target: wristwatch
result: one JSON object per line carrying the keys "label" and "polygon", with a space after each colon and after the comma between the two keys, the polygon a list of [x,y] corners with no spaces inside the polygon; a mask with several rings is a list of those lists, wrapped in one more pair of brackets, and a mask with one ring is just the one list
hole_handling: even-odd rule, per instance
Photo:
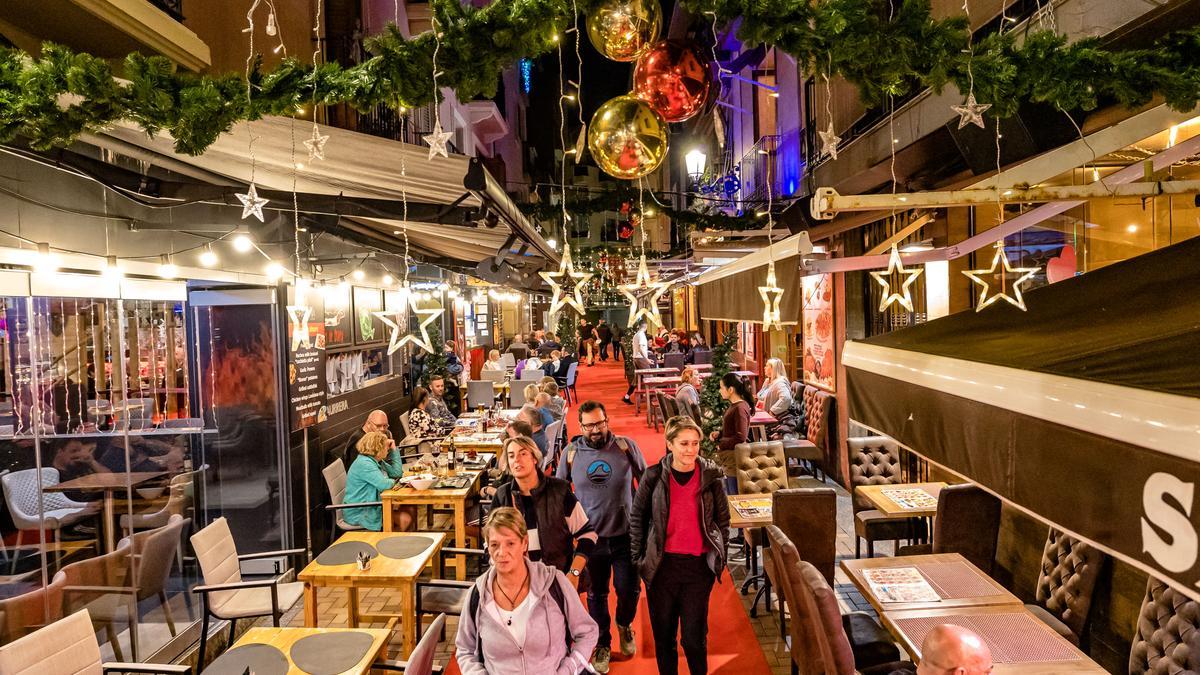
{"label": "wristwatch", "polygon": [[581,575],[581,571],[583,570],[577,569],[573,569],[573,568],[568,571],[568,574],[570,574],[576,577],[580,577]]}

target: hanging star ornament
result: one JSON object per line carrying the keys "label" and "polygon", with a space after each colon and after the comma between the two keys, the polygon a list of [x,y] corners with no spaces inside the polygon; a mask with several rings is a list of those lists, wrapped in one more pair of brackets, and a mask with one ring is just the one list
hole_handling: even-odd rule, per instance
{"label": "hanging star ornament", "polygon": [[784,290],[777,285],[774,263],[772,259],[769,263],[765,285],[757,288],[764,303],[763,318],[763,331],[775,328],[782,328],[780,304]]}
{"label": "hanging star ornament", "polygon": [[324,146],[329,139],[329,135],[322,135],[318,125],[314,124],[311,138],[303,141],[303,145],[307,148],[309,161],[320,160],[325,160],[324,150]]}
{"label": "hanging star ornament", "polygon": [[[909,312],[914,311],[910,290],[911,286],[924,270],[920,268],[907,269],[903,266],[897,246],[892,244],[887,271],[874,271],[870,272],[871,277],[882,287],[883,291],[878,311],[884,313],[893,303],[898,303]],[[898,293],[892,290],[891,280],[894,274],[899,274],[902,280]]]}
{"label": "hanging star ornament", "polygon": [[[552,297],[548,314],[553,317],[565,306],[569,306],[581,315],[586,313],[582,297],[582,287],[594,274],[576,271],[574,267],[569,243],[565,243],[559,267],[557,272],[539,272],[539,276],[551,287]],[[564,292],[562,280],[567,279],[571,288],[569,294]]]}
{"label": "hanging star ornament", "polygon": [[410,343],[431,354],[436,353],[428,335],[428,326],[444,314],[445,308],[421,309],[415,296],[410,294],[408,300],[410,310],[421,319],[418,328],[420,334],[419,338],[413,334],[400,335],[404,312],[396,310],[371,312],[382,322],[390,328],[389,343],[387,354],[391,355],[405,345]]}
{"label": "hanging star ornament", "polygon": [[435,122],[432,132],[423,136],[423,140],[429,145],[429,155],[428,157],[431,161],[435,156],[448,157],[448,152],[447,145],[454,133],[443,131],[440,120]]}
{"label": "hanging star ornament", "polygon": [[300,349],[308,349],[311,345],[309,327],[309,320],[313,310],[310,306],[295,305],[286,307],[290,322],[291,342],[290,350],[294,352]]}
{"label": "hanging star ornament", "polygon": [[817,132],[820,138],[821,144],[820,154],[827,155],[833,160],[837,160],[838,154],[838,145],[841,139],[835,132],[831,121],[825,131]]}
{"label": "hanging star ornament", "polygon": [[[639,267],[635,283],[629,284],[623,284],[618,287],[619,292],[629,300],[630,304],[628,326],[633,328],[641,318],[645,318],[647,323],[662,327],[662,320],[658,308],[658,301],[671,285],[667,282],[652,281],[647,267],[647,263],[644,253],[640,257]],[[643,296],[649,296],[645,302],[645,306],[641,306]]]}
{"label": "hanging star ornament", "polygon": [[242,204],[244,209],[240,218],[245,219],[253,214],[260,222],[265,222],[263,211],[263,207],[269,203],[268,199],[260,198],[257,193],[256,185],[252,182],[249,186],[247,193],[243,194],[239,193],[235,195]]}
{"label": "hanging star ornament", "polygon": [[991,103],[983,104],[977,103],[974,93],[970,91],[964,104],[950,107],[960,118],[957,129],[963,129],[968,123],[973,124],[981,128],[986,128],[983,118],[983,113],[992,107]]}
{"label": "hanging star ornament", "polygon": [[[1013,267],[1008,259],[1002,242],[998,242],[989,268],[963,271],[966,276],[981,287],[979,300],[975,310],[979,312],[999,300],[1003,300],[1023,311],[1027,310],[1020,286],[1032,279],[1038,271],[1039,267]],[[992,284],[986,279],[994,277],[998,273],[1000,277],[999,292],[990,293]]]}

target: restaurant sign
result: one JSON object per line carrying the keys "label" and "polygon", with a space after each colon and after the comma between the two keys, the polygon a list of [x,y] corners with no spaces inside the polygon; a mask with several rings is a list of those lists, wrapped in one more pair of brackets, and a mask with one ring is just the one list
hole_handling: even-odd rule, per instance
{"label": "restaurant sign", "polygon": [[287,309],[289,320],[288,380],[289,402],[292,430],[299,430],[322,421],[327,417],[325,374],[326,323],[321,309],[306,305],[289,305]]}

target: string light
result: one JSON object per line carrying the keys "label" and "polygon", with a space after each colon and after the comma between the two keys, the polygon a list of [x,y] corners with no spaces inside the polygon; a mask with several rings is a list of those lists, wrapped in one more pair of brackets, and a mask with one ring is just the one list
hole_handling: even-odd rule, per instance
{"label": "string light", "polygon": [[390,274],[385,273],[382,278],[382,282],[385,286],[389,286],[393,284],[395,280]]}
{"label": "string light", "polygon": [[216,266],[219,261],[218,257],[212,249],[211,245],[210,245],[205,247],[205,248],[199,257],[199,261],[204,267],[211,268]]}
{"label": "string light", "polygon": [[273,281],[277,281],[284,275],[285,271],[283,266],[277,262],[273,261],[266,266],[265,271],[266,275]]}
{"label": "string light", "polygon": [[105,259],[105,266],[102,272],[103,276],[111,280],[116,280],[122,278],[124,274],[122,269],[119,266],[117,256],[108,255]]}
{"label": "string light", "polygon": [[233,248],[240,253],[247,253],[254,248],[253,240],[248,236],[244,234],[238,234],[232,241]]}
{"label": "string light", "polygon": [[169,255],[164,254],[160,258],[160,263],[157,269],[157,275],[165,279],[175,279],[178,275],[178,268],[171,260]]}
{"label": "string light", "polygon": [[365,274],[362,269],[355,269],[351,274],[352,278],[356,281],[362,282],[365,278]]}

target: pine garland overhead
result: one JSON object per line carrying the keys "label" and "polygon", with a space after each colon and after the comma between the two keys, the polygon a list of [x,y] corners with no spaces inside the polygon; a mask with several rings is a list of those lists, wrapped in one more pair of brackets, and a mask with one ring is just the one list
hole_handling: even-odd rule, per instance
{"label": "pine garland overhead", "polygon": [[[646,196],[645,203],[680,226],[700,230],[715,230],[744,231],[765,227],[764,220],[753,213],[738,216],[733,216],[720,213],[699,213],[694,211],[677,209],[666,205],[670,200],[670,195],[654,193]],[[635,205],[640,201],[636,186],[622,185],[616,189],[607,191],[592,197],[567,200],[566,209],[572,216],[584,217],[600,212],[619,211],[624,204]],[[521,203],[519,207],[524,214],[539,222],[557,223],[561,218],[562,206],[554,202]]]}
{"label": "pine garland overhead", "polygon": [[[928,0],[765,0],[680,0],[695,16],[713,12],[722,21],[739,20],[739,37],[748,44],[772,45],[795,57],[807,72],[836,74],[853,83],[868,106],[927,87],[939,90],[951,81],[966,91],[970,61],[976,97],[999,116],[1012,115],[1023,100],[1046,102],[1064,110],[1092,110],[1105,99],[1136,108],[1160,94],[1173,109],[1189,112],[1200,100],[1200,26],[1166,35],[1148,49],[1113,52],[1091,38],[1068,44],[1066,38],[1049,31],[993,33],[976,40],[968,52],[966,21],[962,16],[934,19]],[[16,50],[0,51],[0,143],[24,134],[37,149],[68,144],[83,131],[95,131],[120,120],[130,120],[148,131],[167,130],[175,137],[177,152],[197,155],[237,122],[267,115],[290,115],[304,103],[346,103],[362,110],[379,104],[415,106],[431,101],[433,37],[429,32],[407,40],[393,27],[366,42],[370,59],[349,69],[330,62],[317,67],[289,58],[270,71],[252,68],[250,98],[241,75],[201,76],[178,73],[166,57],[127,56],[118,82],[106,60],[47,44],[36,58]],[[439,56],[439,84],[454,89],[462,100],[495,94],[500,72],[522,58],[533,58],[549,52],[571,17],[572,5],[564,0],[497,0],[480,10],[455,0],[433,0],[433,10],[443,31]],[[578,9],[586,13],[592,2],[579,2]]]}

